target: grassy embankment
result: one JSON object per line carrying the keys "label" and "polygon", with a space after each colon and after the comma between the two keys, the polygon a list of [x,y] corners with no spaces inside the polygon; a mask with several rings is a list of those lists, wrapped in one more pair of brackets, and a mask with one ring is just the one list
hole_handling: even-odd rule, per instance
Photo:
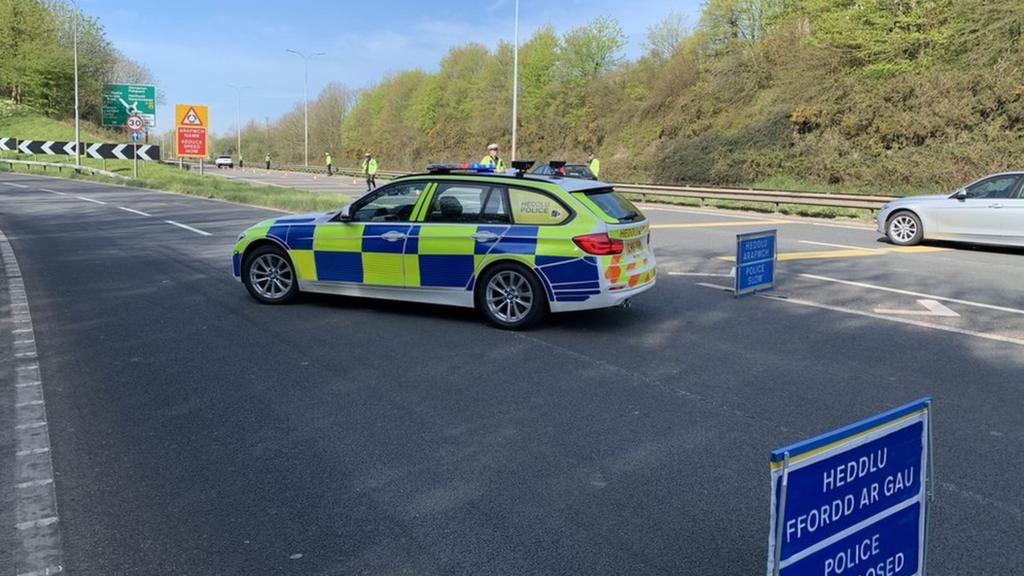
{"label": "grassy embankment", "polygon": [[[62,171],[59,175],[114,185],[129,186],[175,192],[201,197],[298,212],[330,210],[352,201],[344,194],[317,193],[295,189],[252,185],[213,176],[201,176],[197,173],[182,171],[173,166],[154,162],[139,162],[139,177],[126,180]],[[0,137],[40,140],[74,140],[74,125],[44,117],[21,108],[8,107],[0,107]],[[83,165],[102,169],[132,178],[132,161],[82,159]],[[93,126],[83,126],[82,139],[87,142],[117,142],[124,138]],[[32,156],[0,151],[1,158],[54,162],[73,163],[73,157],[61,156]],[[15,171],[58,176],[53,168],[44,172],[37,167],[30,168],[16,165]],[[0,169],[8,170],[6,163]]]}

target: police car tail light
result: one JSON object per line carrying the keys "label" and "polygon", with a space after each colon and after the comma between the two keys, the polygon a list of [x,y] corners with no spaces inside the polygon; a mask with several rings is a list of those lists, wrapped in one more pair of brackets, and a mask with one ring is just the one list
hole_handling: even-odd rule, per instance
{"label": "police car tail light", "polygon": [[595,233],[585,235],[577,236],[573,238],[574,243],[589,254],[596,255],[607,255],[620,254],[623,252],[624,244],[622,240],[612,238],[606,233]]}

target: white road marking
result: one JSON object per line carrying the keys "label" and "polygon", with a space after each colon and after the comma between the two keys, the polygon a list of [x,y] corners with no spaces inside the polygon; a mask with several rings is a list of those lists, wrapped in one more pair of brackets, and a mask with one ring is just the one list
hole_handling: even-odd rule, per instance
{"label": "white road marking", "polygon": [[64,567],[60,565],[52,565],[42,569],[19,573],[17,576],[53,576],[64,572]]}
{"label": "white road marking", "polygon": [[985,333],[948,326],[935,324],[914,320],[889,316],[841,307],[822,304],[798,299],[786,298],[765,294],[758,294],[759,297],[779,302],[826,310],[876,319],[964,335],[1021,346],[1024,346],[1024,340],[995,334]]}
{"label": "white road marking", "polygon": [[876,248],[868,248],[857,246],[822,242],[801,240],[799,242],[803,244],[848,249],[861,250],[873,252],[883,252],[884,250]]}
{"label": "white road marking", "polygon": [[722,274],[724,273],[712,273],[690,272],[668,272],[668,276],[703,277],[716,277],[729,278],[734,277],[734,273]]}
{"label": "white road marking", "polygon": [[713,284],[707,283],[696,283],[696,285],[709,288],[721,290],[723,291],[734,292],[734,287],[731,287]]}
{"label": "white road marking", "polygon": [[57,195],[59,195],[63,196],[67,195],[66,193],[49,189],[44,188],[40,188],[39,190]]}
{"label": "white road marking", "polygon": [[928,299],[921,299],[917,302],[926,309],[924,310],[905,310],[887,309],[875,308],[875,312],[881,314],[912,316],[951,317],[959,317],[961,315],[937,301]]}
{"label": "white road marking", "polygon": [[48,479],[43,479],[24,482],[16,484],[16,488],[20,489],[24,489],[52,484],[53,480],[52,478],[46,478]]}
{"label": "white road marking", "polygon": [[835,228],[855,230],[862,231],[875,231],[875,226],[860,226],[849,224],[837,224],[816,222],[810,224],[814,226]]}
{"label": "white road marking", "polygon": [[86,197],[82,196],[75,196],[75,198],[85,201],[94,203],[102,205],[106,205],[107,203],[105,202]]}
{"label": "white road marking", "polygon": [[170,220],[165,220],[164,222],[171,225],[205,236],[211,236],[212,234],[208,232],[177,222]]}
{"label": "white road marking", "polygon": [[58,522],[58,517],[48,517],[35,520],[29,521],[16,524],[16,528],[19,530],[27,530],[33,528],[44,527]]}
{"label": "white road marking", "polygon": [[809,279],[877,290],[940,301],[966,305],[981,308],[1024,315],[1024,310],[976,302],[965,300],[922,293],[858,282],[844,280],[809,274],[800,274],[800,276]]}
{"label": "white road marking", "polygon": [[23,188],[28,188],[30,187],[25,185],[9,182],[4,182],[4,184],[5,184],[12,187]]}
{"label": "white road marking", "polygon": [[118,206],[119,209],[135,214],[148,217],[152,216],[152,215],[141,211],[121,206]]}
{"label": "white road marking", "polygon": [[18,493],[13,500],[15,525],[18,534],[16,546],[25,553],[16,556],[13,564],[14,572],[20,576],[49,576],[63,571],[60,532],[58,525],[56,496],[53,482],[54,474],[43,389],[37,360],[26,360],[38,357],[30,312],[16,256],[6,235],[0,229],[0,255],[10,281],[5,285],[11,304],[8,315],[12,331],[16,334],[16,349],[24,352],[15,353],[15,387],[19,399],[36,398],[13,404],[15,458],[29,457],[32,461],[19,463],[14,472],[14,483],[17,488],[36,488],[30,491]]}

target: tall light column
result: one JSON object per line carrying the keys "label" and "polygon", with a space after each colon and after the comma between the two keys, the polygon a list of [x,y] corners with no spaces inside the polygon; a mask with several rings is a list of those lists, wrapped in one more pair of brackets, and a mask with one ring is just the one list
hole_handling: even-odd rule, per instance
{"label": "tall light column", "polygon": [[252,88],[249,86],[240,86],[232,84],[227,84],[228,87],[236,90],[236,126],[237,148],[240,164],[242,161],[242,154],[240,130],[241,129],[240,118],[240,108],[241,90]]}
{"label": "tall light column", "polygon": [[519,90],[518,85],[519,80],[518,73],[519,47],[519,0],[516,0],[515,5],[514,59],[513,82],[513,95],[512,128],[511,160],[517,160],[517,136],[518,94]]}
{"label": "tall light column", "polygon": [[324,51],[307,55],[299,51],[292,49],[286,49],[286,51],[300,56],[304,62],[304,166],[309,167],[309,142],[308,137],[309,133],[308,126],[308,64],[310,59],[317,56],[325,55]]}

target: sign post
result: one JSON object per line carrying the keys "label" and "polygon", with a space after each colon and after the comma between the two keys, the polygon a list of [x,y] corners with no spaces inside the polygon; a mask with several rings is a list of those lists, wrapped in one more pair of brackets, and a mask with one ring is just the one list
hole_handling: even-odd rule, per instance
{"label": "sign post", "polygon": [[156,113],[156,91],[154,86],[125,84],[106,84],[102,94],[101,120],[102,126],[126,126],[129,116],[139,116],[146,127],[155,127]]}
{"label": "sign post", "polygon": [[767,576],[844,576],[850,574],[876,574],[890,576],[922,576],[926,573],[928,504],[932,495],[931,420],[932,400],[925,398],[844,428],[774,451],[771,455],[772,499]]}
{"label": "sign post", "polygon": [[736,298],[758,292],[772,289],[774,285],[775,266],[777,259],[777,229],[759,232],[742,234],[737,234],[736,268],[734,292]]}
{"label": "sign post", "polygon": [[178,158],[192,158],[205,159],[207,155],[207,130],[209,125],[208,106],[180,104],[176,106],[176,150]]}
{"label": "sign post", "polygon": [[145,127],[144,119],[137,113],[131,113],[127,119],[125,124],[129,131],[133,150],[133,177],[138,179],[138,164],[137,143],[141,138],[142,132]]}

